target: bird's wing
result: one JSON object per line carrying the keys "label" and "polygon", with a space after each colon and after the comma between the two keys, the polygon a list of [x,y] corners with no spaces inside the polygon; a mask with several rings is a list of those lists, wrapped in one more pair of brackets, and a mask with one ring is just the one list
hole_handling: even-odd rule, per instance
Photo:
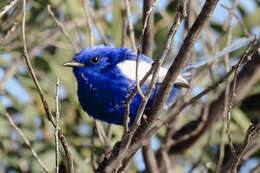
{"label": "bird's wing", "polygon": [[[121,73],[129,79],[132,80],[136,80],[136,61],[134,60],[126,60],[121,62],[116,66],[120,69]],[[138,72],[138,77],[140,81],[150,69],[152,65],[153,64],[144,61],[140,61],[139,63]],[[188,88],[189,86],[189,84],[186,79],[185,79],[180,75],[179,75],[176,80],[175,83],[177,85]],[[159,71],[158,81],[156,82],[161,83],[162,83],[164,78],[166,75],[168,70],[165,68],[161,67]],[[152,78],[151,74],[148,79],[147,78],[146,83],[150,83],[152,79]]]}

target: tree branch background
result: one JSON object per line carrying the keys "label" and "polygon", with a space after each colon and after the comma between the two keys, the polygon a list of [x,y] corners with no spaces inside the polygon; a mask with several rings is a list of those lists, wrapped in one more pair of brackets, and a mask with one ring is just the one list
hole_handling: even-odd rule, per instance
{"label": "tree branch background", "polygon": [[[142,52],[158,60],[158,65],[170,67],[176,57],[180,59],[178,67],[197,62],[216,53],[229,45],[238,38],[260,33],[260,12],[258,0],[220,0],[213,14],[208,23],[198,17],[205,2],[198,0],[177,1],[159,0],[155,5],[153,0],[138,1],[100,0],[91,1],[87,0],[52,0],[26,1],[26,12],[23,7],[25,0],[0,1],[0,61],[0,172],[55,172],[101,172],[115,170],[129,172],[150,172],[154,173],[165,172],[259,172],[260,158],[259,124],[260,102],[260,52],[253,48],[253,55],[247,52],[245,48],[225,56],[225,61],[215,62],[197,70],[191,80],[191,89],[183,90],[174,107],[170,108],[169,112],[157,117],[156,112],[160,109],[155,105],[150,113],[152,117],[150,121],[156,126],[143,125],[136,128],[136,134],[130,134],[130,139],[125,132],[123,139],[124,127],[102,123],[95,121],[82,110],[76,96],[77,86],[71,70],[62,67],[63,62],[71,59],[77,49],[82,49],[88,46],[104,44],[117,47],[127,46]],[[223,82],[201,98],[193,101],[191,105],[179,112],[178,108],[205,89],[222,80]],[[23,57],[29,58],[47,104],[39,96],[39,89],[35,86]],[[185,43],[186,36],[194,38],[191,32],[201,32],[191,25],[197,20],[202,31],[198,36],[199,40]],[[225,76],[239,60],[244,57],[243,66],[237,66],[237,77],[233,73],[229,76]],[[153,6],[148,18],[146,30],[142,33],[146,14]],[[57,150],[54,134],[57,134],[59,128],[59,152]],[[165,47],[167,39],[171,41],[169,31],[172,31],[173,43]],[[55,93],[57,76],[60,80],[59,91]],[[207,0],[209,6],[218,2],[213,0]],[[59,153],[58,165],[55,165],[55,156]],[[53,116],[57,114],[61,115],[57,121]],[[129,141],[128,145],[117,141]],[[57,93],[60,95],[57,108]],[[21,138],[21,132],[27,139]],[[25,28],[25,36],[21,33]],[[179,72],[175,67],[175,75]],[[179,53],[179,48],[185,55]],[[55,128],[58,121],[60,126]],[[147,136],[135,135],[139,133]],[[166,81],[165,87],[170,82]]]}

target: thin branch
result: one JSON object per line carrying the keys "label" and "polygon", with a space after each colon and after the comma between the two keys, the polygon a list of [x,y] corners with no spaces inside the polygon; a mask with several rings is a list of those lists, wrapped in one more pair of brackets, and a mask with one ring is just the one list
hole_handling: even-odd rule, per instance
{"label": "thin branch", "polygon": [[[140,121],[143,114],[144,109],[148,100],[150,96],[149,91],[144,97],[144,95],[140,87],[139,77],[138,72],[138,70],[140,59],[141,54],[143,46],[143,39],[145,31],[147,27],[149,15],[150,15],[154,7],[158,1],[159,0],[156,0],[150,7],[148,11],[145,13],[144,18],[144,22],[140,38],[138,46],[136,62],[136,89],[142,98],[142,102],[140,108],[139,106],[138,112],[135,119],[134,128],[131,129],[136,129],[135,125],[136,126],[139,126]],[[124,123],[124,134],[129,131],[128,125],[129,123],[130,118],[129,117],[130,112],[129,109],[132,100],[136,93],[135,94],[135,90],[134,90],[127,99],[127,103],[125,105],[125,111],[123,125]],[[150,70],[148,72],[149,75],[152,74],[153,65]],[[146,78],[147,74],[143,77],[142,82]]]}
{"label": "thin branch", "polygon": [[142,150],[142,152],[144,160],[146,166],[146,170],[151,173],[159,173],[159,171],[158,164],[157,164],[154,150],[152,148],[151,144],[147,144],[149,145],[143,147]]}
{"label": "thin branch", "polygon": [[[233,147],[230,131],[230,126],[231,112],[233,105],[233,99],[237,94],[235,93],[236,89],[237,78],[238,72],[238,68],[242,65],[243,61],[247,58],[247,59],[251,59],[251,57],[255,51],[256,47],[259,47],[260,43],[260,42],[257,41],[259,39],[256,36],[255,40],[252,41],[246,50],[242,57],[238,63],[238,64],[235,70],[234,80],[232,88],[232,91],[228,106],[227,119],[227,131],[229,143],[230,148],[232,153],[235,158],[236,156],[236,152],[234,146]],[[258,42],[256,44],[255,41],[256,41]]]}
{"label": "thin branch", "polygon": [[46,166],[39,157],[36,152],[32,147],[31,143],[29,141],[25,136],[19,127],[17,127],[15,123],[14,123],[12,119],[8,113],[5,113],[5,116],[8,120],[10,124],[20,135],[23,139],[26,145],[31,151],[33,155],[33,156],[43,169],[44,171],[48,173],[50,172]]}
{"label": "thin branch", "polygon": [[[152,57],[153,51],[154,32],[154,13],[152,10],[152,13],[151,11],[147,20],[147,27],[146,27],[142,41],[142,53],[148,56],[148,57]],[[143,0],[143,26],[146,20],[145,16],[146,16],[149,11],[151,7],[154,3],[154,0]]]}
{"label": "thin branch", "polygon": [[[50,122],[51,120],[52,125],[56,128],[56,124],[53,116],[49,108],[48,104],[41,88],[38,81],[34,71],[32,67],[28,53],[26,44],[25,31],[25,27],[26,9],[26,0],[23,0],[23,9],[22,28],[22,33],[23,45],[24,49],[23,52],[23,56],[26,62],[26,64],[31,75],[35,85],[37,89],[41,99],[47,117]],[[70,173],[74,173],[74,169],[72,157],[68,144],[65,137],[60,129],[59,130],[59,138],[61,142],[65,152],[68,164],[68,166]]]}
{"label": "thin branch", "polygon": [[150,6],[150,8],[146,13],[144,18],[144,22],[141,35],[140,38],[138,46],[137,56],[136,63],[136,87],[138,92],[141,96],[142,98],[142,102],[140,107],[139,108],[135,119],[134,126],[132,129],[137,129],[137,126],[139,126],[145,107],[152,92],[147,92],[144,96],[140,87],[138,71],[139,63],[142,50],[142,46],[144,34],[146,29],[147,25],[148,18],[157,2],[159,1],[157,0]]}
{"label": "thin branch", "polygon": [[243,146],[241,150],[237,156],[232,166],[231,171],[233,173],[237,173],[237,168],[241,160],[241,159],[245,153],[249,144],[258,136],[259,136],[260,132],[260,123],[256,125],[250,125],[248,129],[245,137]]}
{"label": "thin branch", "polygon": [[162,157],[164,162],[166,166],[166,173],[173,173],[172,170],[171,162],[169,156],[167,152],[163,150],[159,151],[162,153]]}
{"label": "thin branch", "polygon": [[127,16],[128,25],[130,34],[130,38],[132,46],[132,47],[135,53],[137,50],[135,40],[134,29],[131,18],[131,11],[130,7],[129,0],[125,0],[125,1]]}
{"label": "thin branch", "polygon": [[[126,101],[125,106],[125,111],[123,123],[124,125],[124,134],[129,131],[128,125],[130,120],[129,116],[130,112],[130,105],[131,101],[136,94],[137,92],[137,85],[132,92],[131,92]],[[150,69],[145,75],[141,81],[140,82],[141,87],[148,78],[154,71],[156,67],[157,64],[155,62]]]}
{"label": "thin branch", "polygon": [[65,36],[72,46],[73,49],[75,53],[79,52],[79,49],[74,42],[66,30],[62,23],[58,21],[58,20],[55,16],[52,10],[51,11],[51,6],[49,5],[47,6],[49,14],[51,15],[57,25],[64,34]]}
{"label": "thin branch", "polygon": [[[221,130],[220,141],[221,141],[219,149],[219,157],[216,170],[216,173],[219,173],[221,169],[223,163],[225,152],[224,146],[225,148],[224,139],[224,131],[226,115],[227,115],[227,130],[228,140],[231,151],[233,155],[236,155],[236,152],[233,145],[231,136],[230,131],[230,114],[228,114],[228,107],[230,96],[229,98],[230,92],[230,81],[228,80],[226,81],[225,90],[224,109],[222,116],[221,116],[223,124],[222,123]],[[234,11],[237,5],[237,0],[235,0],[231,9],[229,9],[229,14],[227,26],[227,41],[226,45],[227,47],[231,44],[232,36],[232,31],[231,24],[234,13]],[[225,55],[225,61],[226,71],[228,71],[230,67],[229,66],[229,54]]]}
{"label": "thin branch", "polygon": [[[233,12],[233,16],[236,18],[240,25],[244,33],[244,35],[248,37],[252,35],[250,33],[243,22],[240,18],[239,16],[234,13]],[[229,12],[231,9],[229,7],[224,4],[221,3],[220,5],[224,8],[228,10]]]}
{"label": "thin branch", "polygon": [[19,66],[22,63],[20,59],[16,59],[18,60],[15,60],[9,68],[10,69],[6,70],[5,74],[1,81],[0,82],[0,94],[3,94],[5,91],[6,85],[9,80],[16,72]]}
{"label": "thin branch", "polygon": [[224,158],[225,152],[225,118],[224,114],[225,116],[224,111],[221,117],[222,124],[220,132],[221,133],[220,136],[219,154],[218,160],[216,168],[216,173],[220,173]]}
{"label": "thin branch", "polygon": [[[256,142],[249,142],[251,143],[247,146],[246,150],[243,155],[240,162],[243,162],[247,160],[252,156],[259,151],[260,147],[260,146],[259,142],[255,141]],[[235,158],[234,157],[230,157],[229,160],[226,161],[224,165],[223,167],[222,165],[221,173],[226,173],[226,172],[230,173],[234,162],[235,162]],[[243,148],[244,143],[240,144],[238,144],[238,148]]]}
{"label": "thin branch", "polygon": [[59,146],[58,138],[59,122],[60,113],[59,110],[59,79],[57,76],[56,81],[56,95],[55,99],[56,103],[55,101],[56,109],[56,119],[55,119],[56,121],[55,134],[54,133],[55,137],[55,161],[56,165],[55,169],[56,173],[59,173]]}
{"label": "thin branch", "polygon": [[[228,141],[231,152],[234,157],[236,156],[236,152],[232,142],[232,137],[230,131],[231,110],[231,107],[229,102],[230,96],[229,98],[230,87],[230,83],[227,79],[226,86],[225,95],[224,110],[223,114],[226,115],[227,115],[227,128],[226,132],[228,137]],[[228,47],[231,43],[232,37],[232,33],[231,24],[234,12],[238,2],[239,1],[235,0],[232,7],[229,11],[229,16],[228,18],[227,25],[222,26],[227,29],[227,45]],[[225,61],[226,71],[230,70],[229,69],[229,55],[228,53],[225,57]],[[220,163],[220,167],[222,164],[223,163]]]}
{"label": "thin branch", "polygon": [[95,124],[97,131],[99,139],[102,145],[105,149],[105,151],[106,153],[110,151],[111,151],[112,147],[111,148],[111,144],[108,138],[105,133],[101,122],[97,120],[95,120]]}
{"label": "thin branch", "polygon": [[[142,40],[142,53],[148,56],[148,57],[152,57],[153,53],[153,49],[154,29],[154,13],[152,10],[150,13],[148,19],[146,20],[147,12],[149,12],[151,7],[152,6],[153,6],[154,1],[152,0],[143,0],[143,18],[142,16],[143,21],[143,25],[147,21],[147,26],[144,33]],[[142,147],[142,153],[144,161],[146,168],[147,171],[151,173],[158,173],[159,171],[158,165],[156,161],[155,151],[153,149],[150,143],[147,145]]]}
{"label": "thin branch", "polygon": [[6,40],[15,32],[13,31],[16,31],[18,25],[19,24],[15,22],[12,27],[3,37],[3,38],[0,39],[0,45],[3,45]]}
{"label": "thin branch", "polygon": [[93,25],[92,20],[90,14],[90,7],[89,0],[82,0],[84,1],[85,13],[87,20],[87,28],[89,32],[89,46],[93,46],[94,44],[93,36],[92,31]]}
{"label": "thin branch", "polygon": [[156,120],[160,113],[166,101],[167,100],[175,81],[178,75],[190,57],[189,55],[192,50],[192,48],[196,41],[198,40],[203,27],[207,24],[209,20],[212,15],[218,1],[219,0],[208,0],[210,1],[205,1],[203,8],[200,13],[190,30],[190,31],[184,41],[174,62],[169,69],[169,70],[154,100],[148,117],[149,117],[149,123],[151,124]]}
{"label": "thin branch", "polygon": [[2,8],[0,12],[0,18],[8,11],[19,1],[17,0],[13,0],[9,2],[9,4]]}
{"label": "thin branch", "polygon": [[[159,0],[156,0],[152,5],[151,3],[150,9],[145,13],[143,27],[142,29],[140,38],[138,46],[136,62],[136,83],[137,89],[142,98],[142,100],[146,99],[143,97],[145,97],[140,87],[139,80],[138,68],[139,66],[140,58],[143,47],[143,39],[145,31],[147,27],[148,21],[148,19],[154,7],[158,1]],[[141,120],[138,121],[137,120],[137,124],[139,121]],[[139,118],[140,119],[141,119],[141,117]],[[149,99],[148,97],[147,99]],[[138,120],[138,118],[136,119]]]}
{"label": "thin branch", "polygon": [[96,27],[99,33],[102,38],[105,45],[109,45],[109,40],[106,35],[105,32],[98,22],[96,18],[94,16],[97,14],[94,14],[94,11],[92,7],[90,6],[89,5],[90,9],[90,16],[93,21],[93,23]]}
{"label": "thin branch", "polygon": [[125,45],[126,40],[127,36],[127,29],[128,25],[127,21],[127,17],[126,13],[127,13],[125,8],[125,4],[123,8],[122,6],[123,9],[121,10],[122,18],[123,22],[122,20],[123,24],[122,32],[121,41],[121,47],[124,47]]}

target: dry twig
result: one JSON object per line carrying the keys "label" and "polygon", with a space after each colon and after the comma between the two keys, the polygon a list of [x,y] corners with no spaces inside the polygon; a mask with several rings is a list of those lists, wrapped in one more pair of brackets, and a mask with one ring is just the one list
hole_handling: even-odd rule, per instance
{"label": "dry twig", "polygon": [[[25,27],[26,9],[26,0],[23,0],[23,9],[22,28],[22,34],[24,50],[23,52],[26,63],[26,64],[31,75],[34,83],[37,89],[39,94],[48,119],[52,124],[55,128],[56,126],[56,124],[53,116],[49,108],[48,104],[41,88],[38,81],[34,71],[32,67],[28,53],[26,44],[25,31]],[[74,167],[71,153],[67,142],[61,130],[59,128],[59,138],[61,142],[65,152],[68,164],[68,166],[70,173],[74,173]]]}
{"label": "dry twig", "polygon": [[248,129],[245,137],[243,146],[241,150],[238,154],[233,164],[232,163],[232,167],[231,172],[233,173],[237,173],[237,168],[239,164],[241,159],[245,153],[249,144],[258,136],[260,135],[260,123],[256,125],[250,125]]}
{"label": "dry twig", "polygon": [[56,83],[56,95],[55,99],[56,115],[56,120],[55,118],[56,122],[55,133],[54,132],[55,138],[55,155],[56,167],[55,169],[56,173],[59,173],[59,147],[58,138],[59,122],[60,113],[59,110],[59,80],[57,76]]}
{"label": "dry twig", "polygon": [[5,7],[1,9],[0,14],[0,18],[8,11],[19,1],[17,0],[13,0],[11,1],[10,1],[8,5],[5,6]]}
{"label": "dry twig", "polygon": [[72,39],[66,30],[62,23],[58,21],[58,20],[55,16],[52,10],[51,11],[51,7],[49,4],[48,7],[47,6],[49,14],[51,15],[57,25],[64,34],[65,36],[72,46],[73,49],[75,53],[79,52],[79,50],[77,46]]}
{"label": "dry twig", "polygon": [[134,29],[131,18],[131,11],[130,7],[129,0],[125,0],[126,10],[128,25],[130,34],[130,38],[133,50],[136,52],[137,50],[135,40]]}
{"label": "dry twig", "polygon": [[46,166],[39,157],[36,152],[32,147],[31,143],[29,141],[25,136],[19,127],[17,127],[15,123],[14,123],[12,119],[8,113],[5,113],[5,116],[8,120],[10,124],[20,135],[23,139],[26,145],[31,151],[33,155],[33,156],[40,165],[44,170],[44,171],[48,173],[50,172]]}
{"label": "dry twig", "polygon": [[[230,117],[228,113],[228,108],[230,89],[230,82],[231,81],[227,80],[225,86],[226,90],[225,91],[224,110],[223,112],[222,119],[223,123],[221,129],[221,137],[220,135],[221,140],[219,154],[219,159],[217,164],[216,173],[219,173],[222,165],[225,153],[224,146],[224,137],[225,115],[227,115],[227,121],[228,122],[230,122],[228,119],[230,119]],[[227,25],[225,29],[227,30],[227,41],[226,46],[228,46],[231,44],[232,36],[232,31],[231,24],[234,13],[234,11],[237,5],[237,0],[235,0],[232,7],[229,11],[229,17],[228,15]],[[227,126],[227,132],[229,144],[231,150],[233,155],[237,154],[235,152],[235,151],[232,141],[231,135],[229,130],[230,126],[230,123]],[[230,67],[229,64],[229,54],[225,55],[225,62],[226,72],[228,71]]]}
{"label": "dry twig", "polygon": [[91,9],[89,2],[89,0],[82,0],[84,1],[85,13],[87,20],[87,28],[89,32],[89,46],[93,46],[94,44],[93,36],[92,31],[93,26],[92,19],[90,15],[90,7]]}

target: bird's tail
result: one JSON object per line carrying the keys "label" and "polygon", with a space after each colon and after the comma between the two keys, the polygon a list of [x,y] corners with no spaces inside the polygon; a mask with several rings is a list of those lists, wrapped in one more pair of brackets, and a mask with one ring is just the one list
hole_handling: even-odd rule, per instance
{"label": "bird's tail", "polygon": [[207,58],[204,58],[205,60],[199,62],[194,64],[189,65],[184,68],[183,73],[185,73],[187,74],[193,70],[210,63],[219,60],[217,59],[221,59],[225,55],[239,49],[248,45],[253,41],[256,39],[258,40],[256,41],[260,41],[260,38],[257,36],[250,36],[252,37],[247,37],[241,38],[229,46],[225,48],[216,54]]}

